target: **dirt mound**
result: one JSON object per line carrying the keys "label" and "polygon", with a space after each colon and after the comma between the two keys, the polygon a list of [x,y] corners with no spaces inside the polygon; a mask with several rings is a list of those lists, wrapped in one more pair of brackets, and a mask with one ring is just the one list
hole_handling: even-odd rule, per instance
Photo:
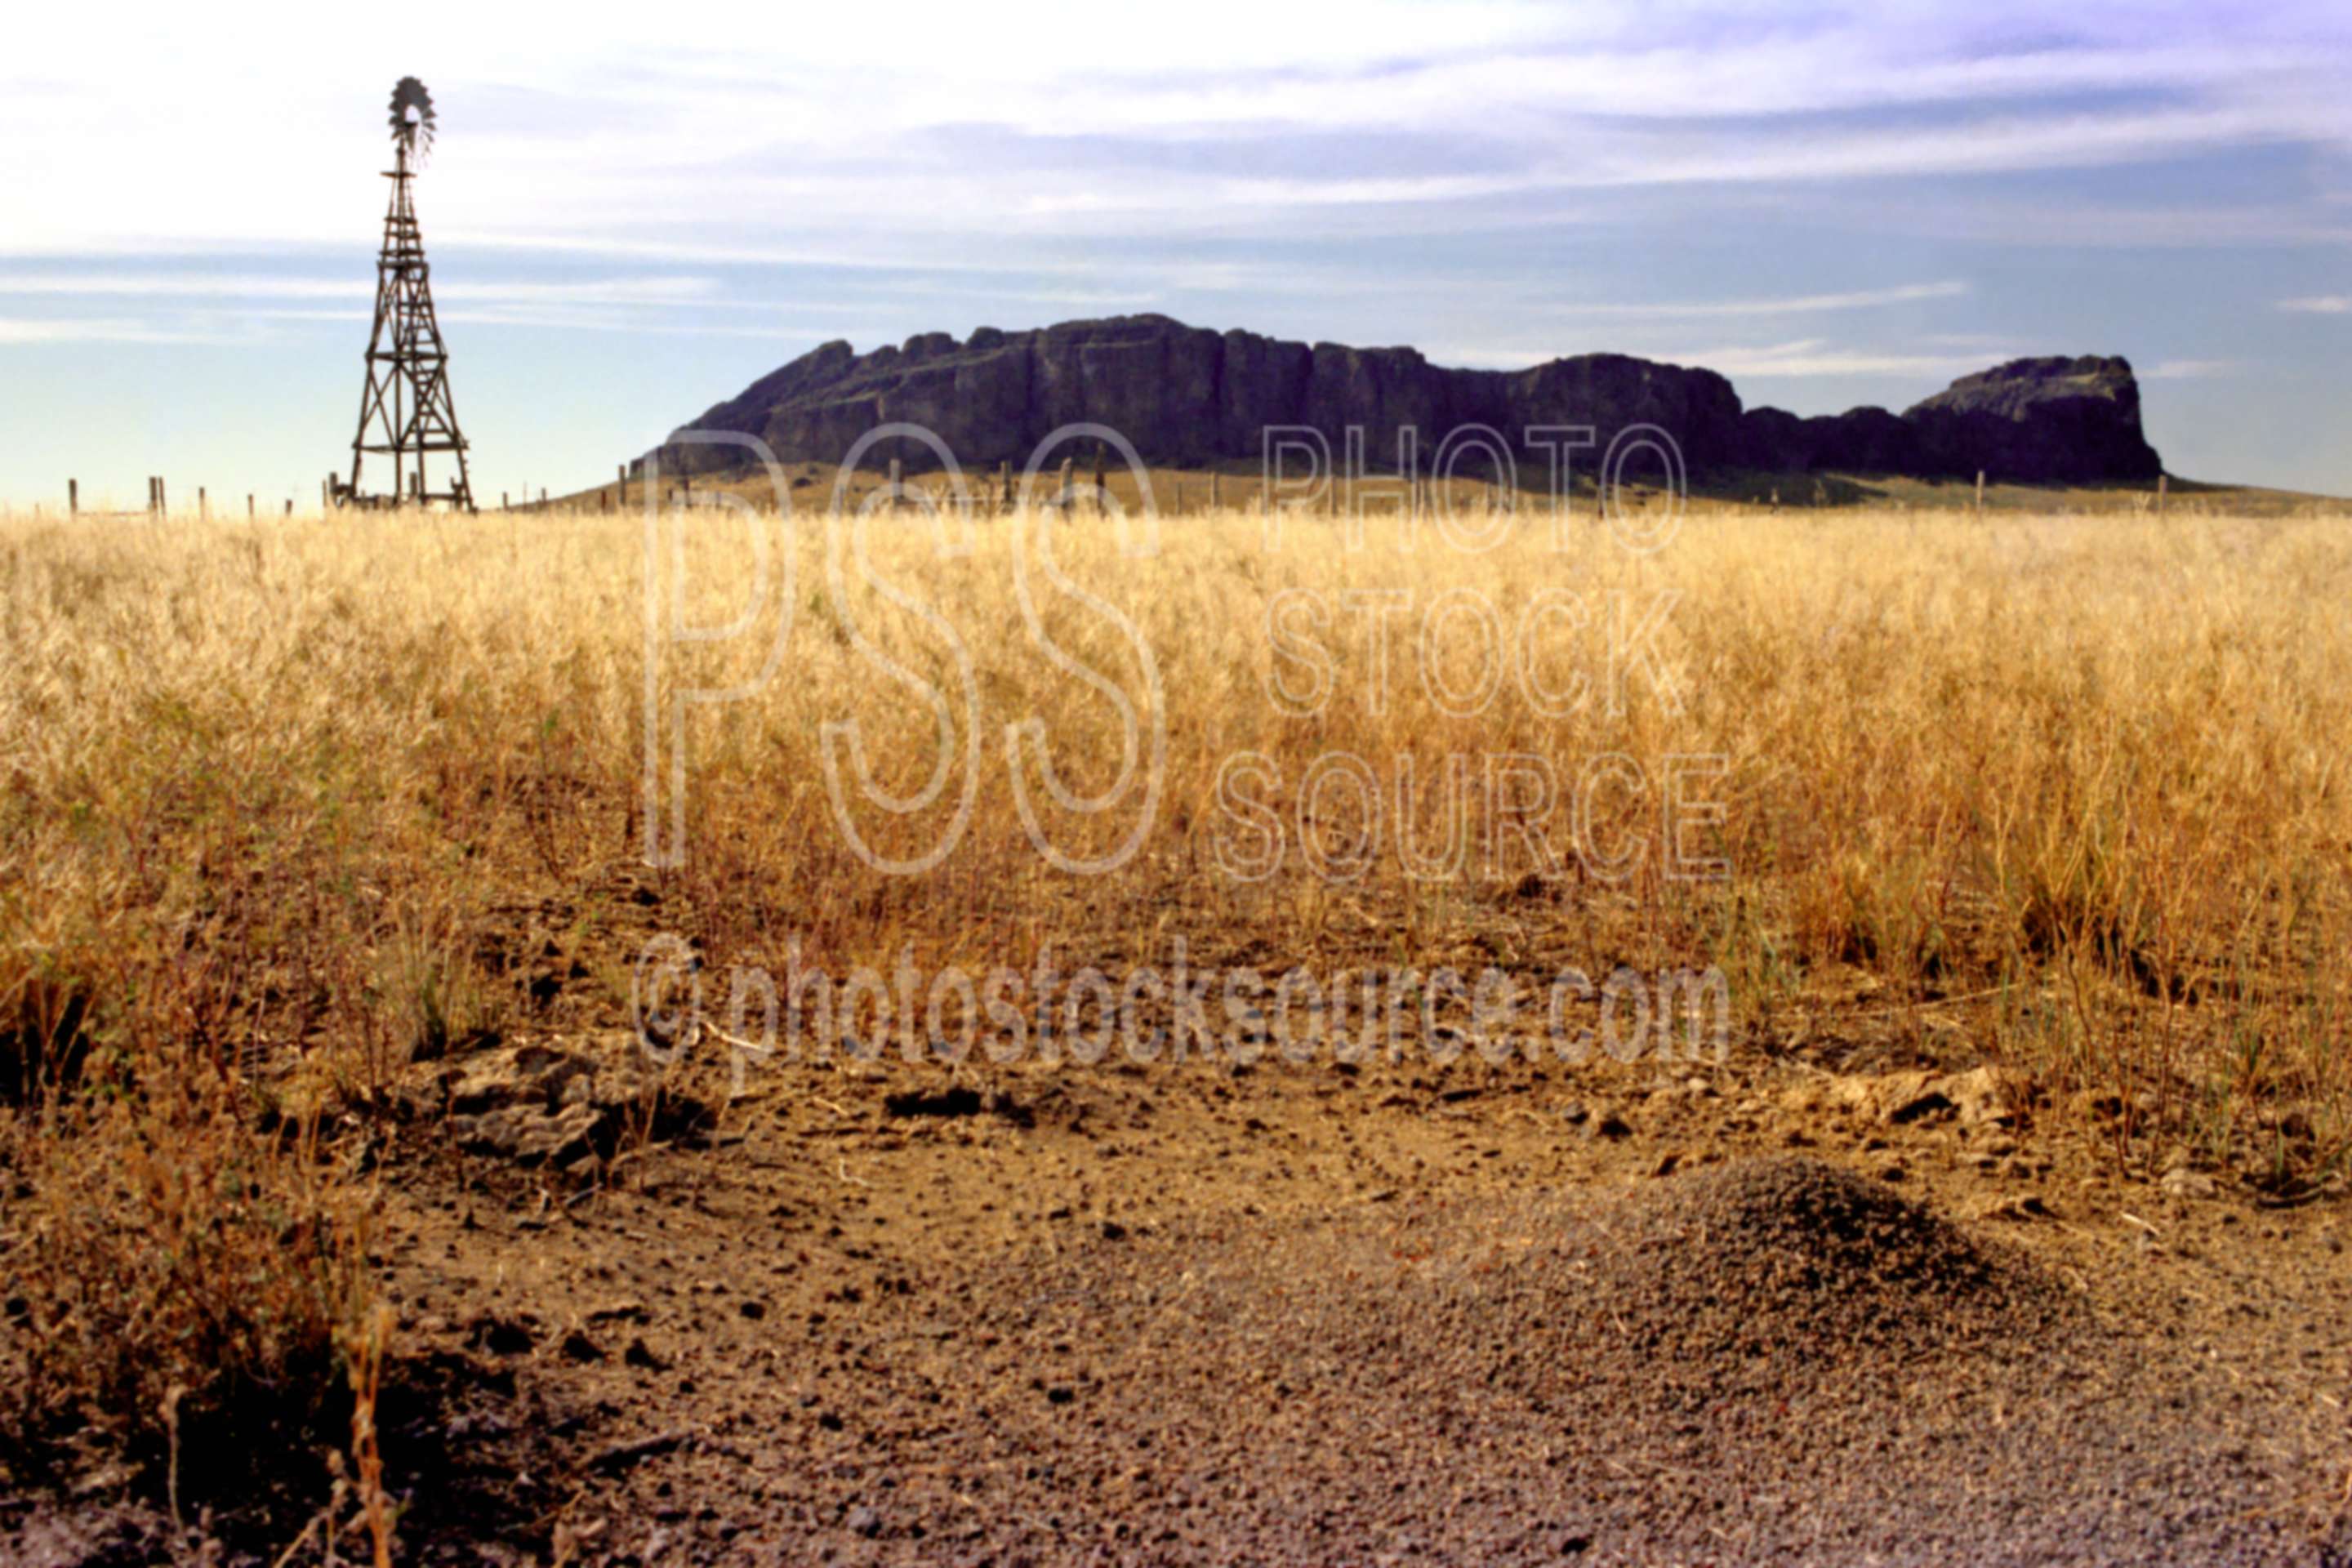
{"label": "dirt mound", "polygon": [[1583,1289],[1610,1304],[1640,1348],[1679,1354],[1775,1359],[1851,1356],[1860,1350],[1995,1345],[1990,1341],[2048,1342],[2067,1320],[2064,1298],[2021,1258],[1990,1256],[1951,1225],[1879,1184],[1813,1160],[1779,1159],[1746,1162],[1659,1184],[1605,1221]]}
{"label": "dirt mound", "polygon": [[[1334,1211],[1234,1215],[1100,1238],[988,1270],[917,1302],[904,1334],[881,1342],[815,1320],[796,1366],[804,1410],[762,1436],[786,1458],[768,1494],[778,1531],[912,1562],[950,1544],[965,1554],[1108,1555],[1173,1561],[1717,1562],[2273,1562],[2309,1548],[2278,1523],[2231,1518],[2202,1501],[2217,1480],[2249,1494],[2264,1483],[2257,1467],[2163,1420],[2069,1294],[2022,1258],[1984,1245],[1883,1184],[1810,1161],[1767,1160],[1680,1174],[1613,1194],[1573,1187],[1465,1202],[1393,1194]],[[911,1462],[886,1477],[871,1460],[880,1451]]]}

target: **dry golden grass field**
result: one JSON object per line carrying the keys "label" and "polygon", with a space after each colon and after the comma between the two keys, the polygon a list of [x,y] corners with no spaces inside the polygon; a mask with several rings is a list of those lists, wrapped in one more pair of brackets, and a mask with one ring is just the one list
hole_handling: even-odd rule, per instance
{"label": "dry golden grass field", "polygon": [[[682,943],[719,1009],[735,973],[1095,965],[1117,984],[1181,940],[1197,965],[1495,969],[1538,994],[1559,971],[1719,973],[1727,1064],[1795,1062],[1831,1075],[1991,1068],[2045,1145],[2104,1182],[2210,1179],[2227,1204],[2332,1202],[2352,1157],[2351,538],[2339,513],[2175,497],[2169,511],[1698,505],[1654,552],[1633,552],[1591,516],[1473,520],[1497,541],[1476,551],[1320,516],[1182,515],[1145,534],[1092,518],[874,519],[858,544],[807,517],[777,529],[761,599],[745,522],[716,510],[656,528],[655,582],[706,628],[752,611],[733,637],[648,643],[646,519],[594,512],[195,521],[10,520],[0,526],[0,1275],[7,1279],[0,1458],[16,1491],[114,1463],[192,1521],[200,1505],[184,1436],[287,1426],[341,1456],[270,1528],[289,1546],[314,1508],[389,1557],[401,1530],[375,1468],[375,1378],[398,1381],[431,1325],[395,1300],[400,1210],[452,1176],[406,1149],[418,1077],[520,1041],[631,1028],[649,942]],[[888,1082],[932,1082],[928,1029],[849,1006],[832,1042]],[[650,689],[664,813],[682,736],[681,863],[644,864]],[[625,1190],[662,1136],[650,1112],[579,1191]],[[742,1063],[741,1093],[846,1099],[779,1059]],[[896,815],[828,784],[865,757],[877,790],[930,802]],[[1496,1048],[1537,1060],[1538,1019],[1521,1010]],[[1434,994],[1430,1016],[1467,1030],[1468,997]],[[677,691],[740,684],[733,700],[679,705]],[[561,1234],[502,1234],[514,1259]],[[995,1081],[978,1059],[940,1081]]]}

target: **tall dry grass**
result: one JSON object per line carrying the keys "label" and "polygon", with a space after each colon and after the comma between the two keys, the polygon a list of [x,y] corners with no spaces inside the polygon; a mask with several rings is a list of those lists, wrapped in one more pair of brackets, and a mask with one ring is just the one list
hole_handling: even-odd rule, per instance
{"label": "tall dry grass", "polygon": [[[2284,1184],[2340,1167],[2352,1127],[2344,975],[2352,823],[2337,742],[2352,731],[2352,548],[2338,520],[1698,510],[1664,551],[1636,556],[1592,524],[1521,523],[1494,550],[1402,549],[1381,519],[1352,551],[1331,519],[1290,519],[1278,542],[1242,513],[1167,520],[1148,559],[1086,518],[1052,530],[1073,595],[1029,566],[1043,637],[1166,724],[1164,790],[1142,850],[1108,876],[1071,876],[1036,852],[1009,781],[1003,725],[1035,717],[1071,790],[1108,788],[1122,753],[1119,706],[1045,649],[1017,602],[1014,538],[1044,525],[982,518],[958,552],[918,521],[877,520],[864,569],[810,521],[788,530],[792,620],[774,681],[690,721],[687,864],[637,875],[646,682],[643,519],[386,516],[217,523],[12,520],[0,529],[0,975],[9,1117],[8,1276],[53,1281],[26,1319],[60,1345],[69,1319],[97,1343],[162,1300],[257,1299],[241,1242],[206,1256],[168,1239],[207,1212],[233,1236],[334,1236],[355,1199],[325,1192],[278,1118],[366,1099],[412,1060],[511,1028],[544,1005],[511,939],[521,911],[556,912],[590,974],[563,1005],[625,1022],[632,934],[656,917],[719,962],[810,962],[1023,963],[1050,941],[1073,962],[1138,963],[1181,931],[1203,959],[1454,961],[1721,965],[1758,1048],[1846,1029],[2011,1064],[2065,1102],[2100,1102],[2118,1159],[2202,1158]],[[1244,751],[1271,758],[1282,783],[1258,791],[1297,833],[1297,792],[1320,753],[1359,757],[1389,801],[1410,758],[1422,843],[1444,826],[1434,784],[1451,755],[1549,758],[1569,784],[1597,756],[1631,759],[1652,788],[1600,788],[1582,823],[1559,805],[1552,841],[1651,845],[1621,880],[1567,867],[1529,898],[1531,863],[1509,855],[1435,882],[1408,877],[1389,835],[1360,877],[1338,881],[1300,860],[1257,882],[1221,873],[1220,764]],[[970,818],[953,854],[922,875],[882,877],[851,851],[825,785],[822,726],[855,718],[883,784],[910,794],[933,772],[938,717],[871,649],[954,695],[961,648],[985,726]],[[138,1401],[299,1363],[358,1310],[330,1252],[291,1269],[277,1339],[224,1356],[213,1333],[136,1341],[142,1366],[61,1384],[81,1397]],[[1448,711],[1422,679],[1421,614],[1448,592],[1487,605],[1514,635],[1541,595],[1583,597],[1538,621],[1537,668],[1555,692],[1580,669],[1598,684],[1572,717],[1547,716],[1513,680],[1476,714]],[[1689,753],[1724,757],[1723,822],[1692,841],[1730,865],[1722,880],[1677,879],[1658,852],[1661,768]],[[711,514],[681,531],[688,603],[696,621],[727,621],[750,577],[740,522]],[[1664,676],[1636,666],[1615,711],[1607,699],[1610,609],[1664,595]],[[1327,701],[1308,715],[1273,694],[1318,683],[1269,637],[1269,609],[1321,595]],[[758,668],[774,607],[750,637],[662,652],[657,688],[724,685]],[[877,846],[908,856],[938,836],[961,785],[960,763],[940,808],[858,819]],[[1346,592],[1412,606],[1392,623],[1387,702],[1375,704],[1373,648]],[[1471,618],[1441,626],[1425,667],[1459,688],[1475,684]],[[1071,853],[1108,850],[1137,819],[1129,805],[1092,823],[1048,812]],[[84,1143],[138,1155],[107,1182],[66,1178],[59,1155]],[[1340,791],[1310,826],[1341,843],[1358,826]],[[89,1215],[138,1216],[98,1251]],[[104,1310],[73,1300],[71,1277],[116,1292]],[[1158,678],[1145,665],[1105,605],[1130,618]],[[651,885],[656,916],[615,890]]]}

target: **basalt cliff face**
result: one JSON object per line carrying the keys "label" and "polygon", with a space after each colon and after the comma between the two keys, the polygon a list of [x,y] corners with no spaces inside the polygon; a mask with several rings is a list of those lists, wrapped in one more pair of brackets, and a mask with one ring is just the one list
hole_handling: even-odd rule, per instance
{"label": "basalt cliff face", "polygon": [[1877,407],[1807,419],[1769,407],[1748,410],[1719,374],[1605,353],[1566,357],[1517,372],[1440,368],[1412,348],[1361,349],[1194,328],[1160,315],[1138,315],[1009,333],[983,327],[963,342],[935,332],[859,355],[845,342],[830,342],[780,368],[674,434],[656,452],[665,472],[704,472],[743,465],[751,450],[727,435],[756,437],[778,460],[879,465],[896,457],[916,470],[940,466],[939,449],[905,437],[868,439],[887,425],[922,426],[966,468],[1023,463],[1056,429],[1088,422],[1118,432],[1146,463],[1187,467],[1262,457],[1271,427],[1318,431],[1336,461],[1348,461],[1351,431],[1361,431],[1360,463],[1376,471],[1433,465],[1448,437],[1483,426],[1543,473],[1559,442],[1591,430],[1596,450],[1573,454],[1582,473],[1622,430],[1650,425],[1669,433],[1694,471],[1828,471],[2075,484],[2154,479],[2162,465],[2142,434],[2137,381],[2123,358],[2029,358],[1964,378],[1899,416]]}

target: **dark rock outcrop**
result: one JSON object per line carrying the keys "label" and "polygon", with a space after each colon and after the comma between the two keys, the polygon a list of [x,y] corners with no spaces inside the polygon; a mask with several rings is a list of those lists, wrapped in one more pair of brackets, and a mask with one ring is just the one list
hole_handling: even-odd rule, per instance
{"label": "dark rock outcrop", "polygon": [[1980,468],[1996,477],[2024,482],[2058,483],[2150,479],[2161,472],[2160,459],[2142,432],[2137,384],[2128,362],[2119,357],[2021,359],[1962,379],[1906,412],[1904,419],[1917,434],[1924,469],[1930,472],[1967,473]]}
{"label": "dark rock outcrop", "polygon": [[497,1047],[441,1069],[412,1096],[412,1110],[422,1116],[440,1112],[462,1148],[525,1163],[567,1167],[593,1156],[611,1154],[632,1126],[646,1136],[677,1137],[709,1125],[709,1106],[666,1079],[663,1069],[646,1055],[635,1030],[609,1030],[592,1035]]}
{"label": "dark rock outcrop", "polygon": [[[879,426],[900,422],[931,430],[963,466],[1022,465],[1052,432],[1087,422],[1120,432],[1146,462],[1186,466],[1260,458],[1269,426],[1307,427],[1323,435],[1336,463],[1348,461],[1351,431],[1360,431],[1360,460],[1373,470],[1432,465],[1448,437],[1478,426],[1493,431],[1535,479],[1546,474],[1559,427],[1591,432],[1595,448],[1575,455],[1576,471],[1590,475],[1621,430],[1652,425],[1671,434],[1693,471],[1759,469],[1969,477],[1980,468],[1995,479],[2035,482],[2091,482],[2153,478],[2160,465],[2140,433],[2137,384],[2123,359],[2025,360],[1964,379],[1900,417],[1877,407],[1806,420],[1770,407],[1744,412],[1731,384],[1716,373],[1608,353],[1575,355],[1512,373],[1435,367],[1412,348],[1362,349],[1192,328],[1160,315],[1141,315],[1011,332],[982,327],[963,342],[934,331],[859,356],[845,342],[829,342],[765,377],[674,435],[657,453],[667,471],[698,472],[741,465],[740,445],[695,445],[688,431],[731,432],[760,437],[781,461],[842,462]],[[938,466],[937,452],[909,438],[868,444],[859,461],[870,468],[898,457],[915,471]],[[1087,442],[1054,455],[1085,457]]]}
{"label": "dark rock outcrop", "polygon": [[1884,409],[1864,406],[1840,415],[1802,418],[1776,408],[1759,406],[1741,417],[1738,444],[1744,468],[1782,471],[1832,471],[1862,474],[1926,474],[1917,434],[1906,420]]}
{"label": "dark rock outcrop", "polygon": [[1580,467],[1591,472],[1619,431],[1634,425],[1653,425],[1672,433],[1689,465],[1703,468],[1740,467],[1741,404],[1730,382],[1715,371],[1664,363],[1616,353],[1592,353],[1559,359],[1504,376],[1504,401],[1497,422],[1517,440],[1529,428],[1544,426],[1593,427],[1595,451],[1581,455]]}

